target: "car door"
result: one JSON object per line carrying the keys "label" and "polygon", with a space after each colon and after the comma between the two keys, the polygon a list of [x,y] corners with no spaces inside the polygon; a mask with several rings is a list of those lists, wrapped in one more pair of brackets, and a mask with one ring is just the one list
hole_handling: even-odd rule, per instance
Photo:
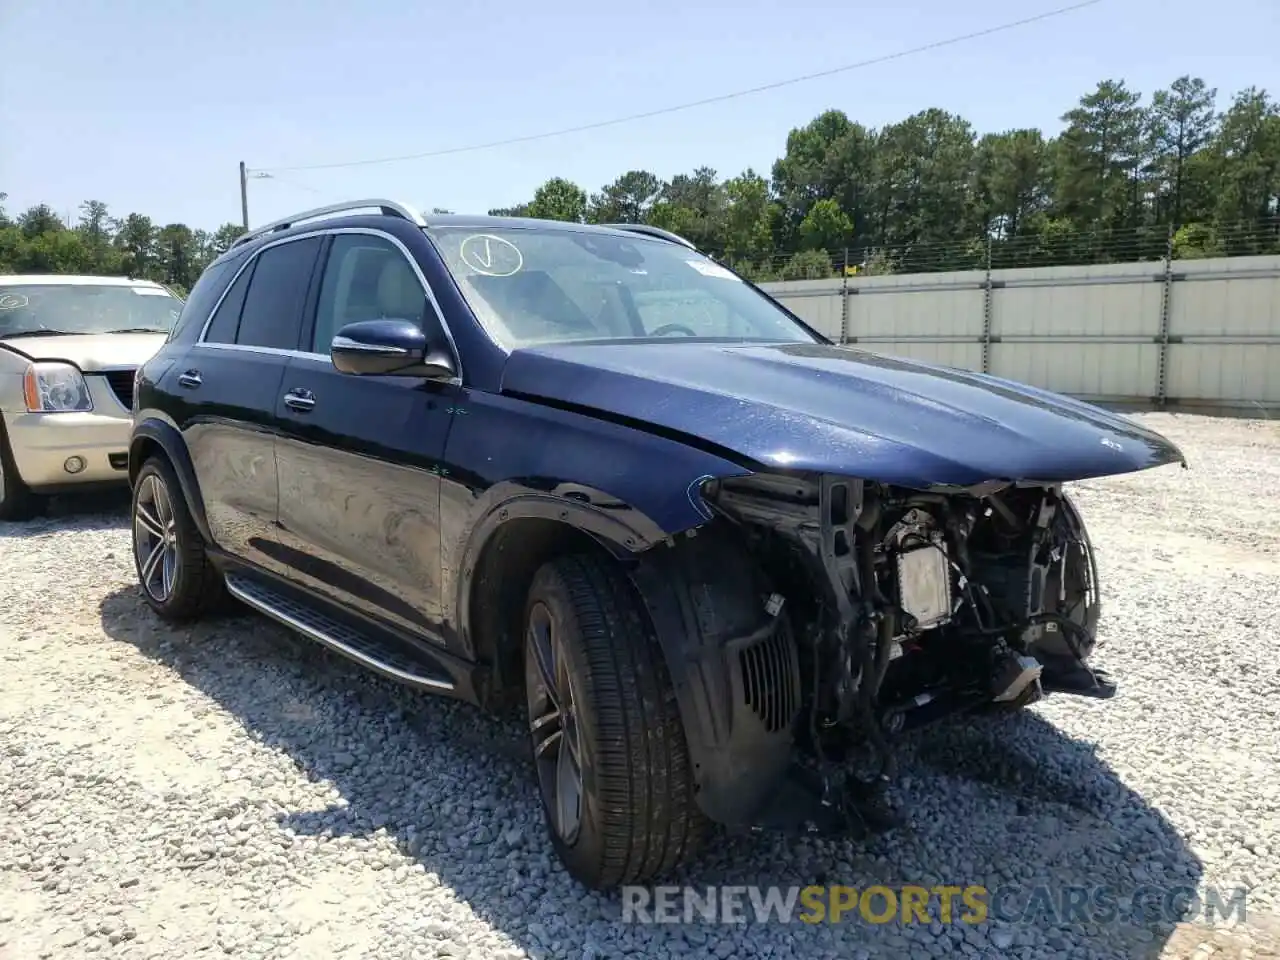
{"label": "car door", "polygon": [[225,551],[275,572],[283,571],[271,548],[276,536],[278,477],[275,451],[276,411],[280,387],[290,356],[297,352],[307,291],[322,242],[318,235],[266,246],[242,267],[187,356],[165,375],[175,379],[173,393],[184,398],[179,415],[193,463],[214,542]]}
{"label": "car door", "polygon": [[372,230],[336,231],[328,245],[312,319],[304,336],[303,353],[289,362],[276,407],[281,432],[277,446],[280,485],[279,516],[280,557],[291,566],[293,579],[352,610],[438,641],[441,621],[439,469],[453,415],[456,386],[414,377],[358,376],[339,373],[328,354],[333,335],[346,323],[388,316],[437,327],[441,322],[428,294],[425,278],[407,250],[394,237]]}

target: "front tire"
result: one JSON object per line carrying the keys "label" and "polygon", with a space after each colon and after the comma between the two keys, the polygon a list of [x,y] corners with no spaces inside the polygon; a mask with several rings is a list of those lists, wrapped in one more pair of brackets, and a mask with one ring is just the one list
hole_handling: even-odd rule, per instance
{"label": "front tire", "polygon": [[707,822],[694,801],[694,780],[672,682],[649,621],[630,583],[608,560],[585,555],[557,559],[543,566],[534,577],[525,610],[525,682],[535,766],[546,821],[555,849],[571,876],[591,889],[604,889],[649,881],[693,855],[705,831]]}
{"label": "front tire", "polygon": [[133,485],[132,524],[135,565],[145,601],[164,620],[178,624],[195,620],[216,608],[226,596],[223,579],[206,554],[204,542],[187,507],[183,492],[172,466],[162,457],[153,457],[144,463]]}
{"label": "front tire", "polygon": [[19,522],[29,520],[43,513],[47,503],[46,499],[33,493],[21,479],[9,445],[8,437],[1,422],[0,424],[0,522]]}

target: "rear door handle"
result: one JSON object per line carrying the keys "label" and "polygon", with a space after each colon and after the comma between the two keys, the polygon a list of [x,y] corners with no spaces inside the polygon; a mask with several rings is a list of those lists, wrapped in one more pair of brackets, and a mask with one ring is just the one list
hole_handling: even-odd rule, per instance
{"label": "rear door handle", "polygon": [[307,412],[315,407],[316,401],[314,394],[310,391],[305,389],[294,389],[284,395],[284,403],[292,409],[301,412]]}
{"label": "rear door handle", "polygon": [[194,389],[202,385],[202,377],[199,371],[195,370],[189,370],[182,373],[178,378],[178,382],[181,386]]}

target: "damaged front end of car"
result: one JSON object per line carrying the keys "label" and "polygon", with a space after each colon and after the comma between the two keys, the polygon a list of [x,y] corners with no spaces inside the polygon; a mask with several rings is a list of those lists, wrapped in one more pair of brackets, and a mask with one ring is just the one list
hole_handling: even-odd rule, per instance
{"label": "damaged front end of car", "polygon": [[[753,587],[736,589],[740,605],[754,589],[754,617],[727,646],[724,678],[707,701],[729,700],[718,734],[720,750],[692,745],[702,760],[703,809],[720,822],[753,826],[865,832],[883,829],[897,822],[883,795],[895,772],[895,736],[964,710],[1023,707],[1054,691],[1107,699],[1116,689],[1103,672],[1088,666],[1100,610],[1096,566],[1084,523],[1060,484],[991,483],[977,487],[915,490],[835,475],[755,474],[705,482],[700,497],[715,518],[696,535],[717,559],[704,560],[689,601],[703,621],[722,618],[733,596],[715,597],[714,585],[749,563]],[[705,642],[686,657],[693,664],[712,655]],[[706,658],[694,670],[704,681],[716,671]]]}

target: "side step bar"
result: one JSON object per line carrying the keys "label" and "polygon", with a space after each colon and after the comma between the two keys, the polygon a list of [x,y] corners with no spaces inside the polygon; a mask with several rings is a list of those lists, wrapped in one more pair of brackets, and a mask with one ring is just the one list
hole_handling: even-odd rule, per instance
{"label": "side step bar", "polygon": [[431,676],[421,664],[406,657],[387,644],[364,634],[310,607],[291,599],[258,580],[229,572],[225,578],[227,591],[247,605],[365,667],[386,677],[429,692],[448,693],[455,690],[453,682],[438,676]]}

